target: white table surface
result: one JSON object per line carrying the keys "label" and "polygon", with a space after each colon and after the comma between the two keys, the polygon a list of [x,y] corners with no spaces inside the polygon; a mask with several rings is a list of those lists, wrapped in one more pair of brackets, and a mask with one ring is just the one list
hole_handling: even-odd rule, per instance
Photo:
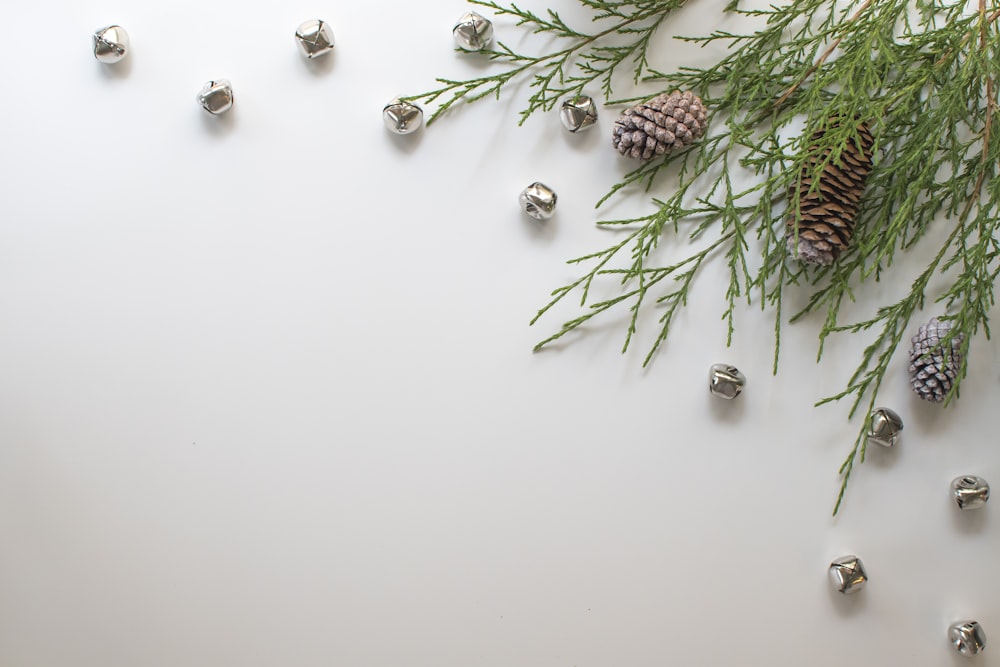
{"label": "white table surface", "polygon": [[[815,320],[787,328],[780,374],[770,376],[771,315],[754,308],[739,313],[736,345],[725,347],[721,269],[703,274],[669,344],[647,372],[640,369],[644,348],[619,356],[623,325],[613,319],[543,355],[530,351],[570,310],[526,326],[551,289],[576,275],[562,260],[609,245],[612,234],[595,228],[594,201],[629,168],[608,146],[614,110],[602,110],[599,130],[569,137],[552,114],[515,127],[524,92],[465,109],[420,135],[401,140],[384,132],[379,110],[392,95],[428,89],[436,75],[463,76],[485,69],[452,49],[450,29],[464,2],[353,3],[200,1],[40,0],[4,3],[0,157],[0,666],[9,667],[505,666],[628,667],[675,665],[966,665],[945,642],[949,622],[974,617],[1000,642],[1000,519],[996,507],[964,516],[949,504],[948,483],[957,474],[975,473],[1000,482],[997,445],[998,347],[976,340],[974,365],[958,405],[943,411],[909,395],[903,352],[892,365],[882,400],[907,420],[902,445],[875,452],[855,476],[841,517],[830,518],[842,461],[858,428],[841,405],[814,410],[812,402],[841,388],[860,356],[863,338],[832,340],[824,364],[815,365]],[[338,50],[326,67],[307,68],[291,38],[297,23],[316,15],[331,22]],[[132,35],[132,56],[113,71],[92,59],[89,32],[108,23],[122,23]],[[859,596],[839,598],[826,581],[829,560],[852,551],[863,557],[872,580]],[[547,182],[561,195],[556,217],[541,227],[519,214],[516,194],[534,179]],[[732,405],[714,401],[705,389],[708,365],[732,361],[749,375],[747,393]],[[193,99],[204,81],[221,76],[233,81],[237,106],[227,119],[209,118]],[[714,0],[703,0],[676,16],[673,31],[694,34],[719,23]],[[859,316],[905,287],[917,265],[903,264],[896,278],[860,294]],[[666,39],[654,55],[659,68],[710,56]],[[650,210],[646,196],[616,202],[613,215]],[[575,1],[551,0],[570,20],[582,16]],[[500,21],[499,34],[522,44],[511,21]],[[1000,666],[1000,645],[974,663]]]}

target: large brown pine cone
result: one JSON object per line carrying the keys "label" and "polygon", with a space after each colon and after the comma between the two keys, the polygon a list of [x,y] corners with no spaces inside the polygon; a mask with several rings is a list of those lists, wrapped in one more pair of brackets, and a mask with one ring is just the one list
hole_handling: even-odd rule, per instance
{"label": "large brown pine cone", "polygon": [[703,135],[707,124],[707,111],[700,98],[689,91],[682,92],[678,90],[668,94],[664,94],[625,110],[615,122],[612,139],[613,146],[624,156],[636,159],[646,160],[687,146]]}
{"label": "large brown pine cone", "polygon": [[[874,140],[866,124],[857,125],[858,141],[849,140],[841,152],[838,161],[826,164],[820,176],[818,187],[813,189],[815,168],[829,159],[831,148],[819,148],[825,132],[820,131],[813,135],[808,158],[803,165],[800,177],[789,194],[790,206],[794,205],[796,189],[798,193],[798,220],[792,209],[787,222],[787,235],[789,251],[798,256],[802,261],[823,265],[831,264],[848,245],[854,229],[859,206],[867,178],[872,169],[872,148]],[[830,119],[828,130],[839,125],[839,119]]]}

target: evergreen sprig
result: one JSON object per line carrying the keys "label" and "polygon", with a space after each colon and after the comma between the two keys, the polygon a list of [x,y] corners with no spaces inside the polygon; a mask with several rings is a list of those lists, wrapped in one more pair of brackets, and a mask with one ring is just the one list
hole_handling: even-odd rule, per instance
{"label": "evergreen sprig", "polygon": [[[610,29],[588,36],[569,30],[553,11],[544,18],[515,7],[475,2],[520,18],[519,23],[572,40],[573,47],[529,59],[501,47],[496,58],[520,64],[502,74],[464,82],[446,81],[446,88],[409,98],[431,102],[448,93],[436,116],[460,99],[477,100],[533,68],[544,68],[531,83],[535,90],[520,121],[600,79],[606,100],[612,93],[609,68],[589,79],[604,63],[613,68],[632,57],[636,76],[655,82],[665,90],[693,90],[715,111],[708,136],[688,149],[645,164],[627,174],[599,203],[669,179],[671,196],[654,200],[654,212],[638,217],[597,223],[624,232],[610,247],[569,261],[585,268],[577,279],[556,289],[531,324],[570,295],[580,295],[580,313],[538,344],[538,350],[611,310],[629,313],[623,349],[629,348],[645,311],[659,313],[657,333],[644,361],[648,364],[668,336],[675,316],[686,304],[694,279],[709,261],[722,257],[728,266],[723,315],[731,343],[737,304],[756,302],[774,315],[774,369],[777,373],[782,326],[814,314],[821,318],[818,357],[833,334],[870,332],[872,339],[844,390],[817,404],[850,399],[850,417],[863,407],[865,416],[873,409],[893,358],[911,330],[911,321],[930,301],[952,324],[952,336],[963,335],[959,381],[967,374],[969,342],[981,330],[988,336],[1000,263],[1000,181],[997,176],[1000,147],[996,89],[1000,68],[1000,8],[983,0],[841,0],[800,0],[762,9],[742,9],[735,1],[726,8],[763,26],[747,33],[719,32],[681,39],[698,47],[721,41],[728,49],[714,65],[663,71],[648,67],[645,54],[655,28],[679,2],[615,3],[581,0],[600,19],[618,20]],[[829,267],[804,266],[789,253],[785,221],[795,222],[803,173],[817,183],[825,163],[836,163],[848,142],[859,142],[856,124],[836,122],[843,117],[866,123],[875,138],[875,157],[850,247]],[[923,241],[939,244],[904,296],[860,321],[842,322],[841,310],[865,283],[903,270],[894,263]],[[567,56],[578,53],[619,54],[602,50],[602,39],[625,34],[642,36],[621,60],[588,59],[569,72]],[[866,423],[840,469],[842,482],[834,510],[837,514],[856,462],[865,460]],[[694,246],[687,256],[664,263],[656,250],[665,233],[686,236]],[[790,290],[809,290],[807,304],[788,318],[784,301]],[[617,282],[617,293],[609,299],[591,299],[591,286],[608,279]],[[829,150],[828,160],[807,167],[810,156]],[[944,225],[947,233],[936,242],[927,233]],[[932,280],[946,285],[931,295]],[[946,400],[957,395],[958,381]]]}
{"label": "evergreen sprig", "polygon": [[537,111],[550,111],[561,99],[579,95],[593,87],[599,87],[605,97],[610,97],[616,73],[624,67],[629,69],[633,82],[637,82],[648,73],[647,53],[652,36],[669,13],[684,4],[687,0],[578,0],[594,12],[594,20],[606,23],[601,30],[590,33],[571,28],[557,12],[551,9],[540,15],[512,4],[507,6],[489,0],[469,0],[471,4],[492,10],[495,15],[513,17],[517,26],[529,26],[530,32],[556,37],[561,48],[539,55],[523,55],[499,40],[496,47],[479,51],[480,56],[504,65],[501,71],[464,80],[437,78],[442,87],[421,94],[406,96],[406,101],[428,103],[440,102],[427,121],[429,126],[458,101],[471,102],[492,96],[498,99],[505,88],[528,78],[532,90],[525,109],[520,113],[520,124]]}

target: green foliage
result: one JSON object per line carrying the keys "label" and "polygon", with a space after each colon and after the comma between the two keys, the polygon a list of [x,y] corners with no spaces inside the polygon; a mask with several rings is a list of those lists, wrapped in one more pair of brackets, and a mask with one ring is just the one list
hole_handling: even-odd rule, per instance
{"label": "green foliage", "polygon": [[425,93],[404,97],[408,102],[441,103],[427,121],[429,126],[458,101],[472,102],[491,96],[498,98],[504,88],[529,78],[531,91],[527,106],[520,114],[521,125],[534,112],[551,110],[561,99],[582,94],[584,90],[599,87],[607,99],[611,94],[614,75],[623,67],[631,69],[632,80],[637,83],[647,72],[647,51],[653,34],[669,13],[687,0],[648,0],[628,1],[578,0],[594,12],[594,20],[609,23],[603,29],[591,34],[571,28],[556,11],[549,10],[542,16],[512,4],[504,7],[495,1],[469,0],[471,4],[492,10],[495,15],[514,17],[518,26],[529,26],[532,33],[542,33],[560,39],[560,48],[538,56],[520,54],[499,40],[495,48],[482,50],[479,54],[505,66],[501,72],[465,80],[437,79],[441,87]]}
{"label": "green foliage", "polygon": [[[489,56],[512,65],[502,73],[468,81],[444,81],[444,88],[408,99],[432,101],[449,94],[434,117],[460,99],[473,100],[495,93],[520,75],[533,73],[532,94],[520,120],[600,80],[606,100],[611,96],[612,70],[626,62],[634,66],[634,77],[656,82],[664,90],[693,90],[715,111],[707,137],[688,149],[642,165],[625,176],[604,198],[641,191],[670,174],[670,196],[654,200],[654,211],[638,218],[599,222],[623,233],[610,247],[569,261],[582,267],[579,278],[555,290],[531,323],[571,295],[580,295],[580,313],[538,344],[538,350],[606,312],[624,310],[629,314],[624,346],[628,347],[646,310],[659,314],[656,336],[646,356],[647,364],[667,337],[697,275],[712,260],[724,259],[729,270],[723,312],[731,342],[737,304],[756,302],[774,315],[774,370],[777,366],[783,324],[814,314],[821,319],[819,355],[831,334],[870,332],[873,339],[843,391],[819,403],[850,399],[850,416],[873,409],[892,359],[918,323],[910,321],[927,305],[953,323],[953,335],[963,334],[963,359],[980,328],[987,336],[1000,262],[1000,192],[996,84],[1000,69],[999,10],[984,1],[904,0],[800,0],[759,10],[727,7],[761,28],[744,33],[717,31],[705,36],[681,38],[692,45],[726,44],[726,54],[711,66],[661,71],[647,65],[646,50],[657,27],[681,2],[606,2],[579,0],[612,26],[590,36],[568,28],[553,11],[544,18],[518,8],[476,1],[538,32],[550,32],[570,41],[570,46],[539,57],[520,56],[501,46]],[[804,266],[788,251],[786,224],[790,219],[795,234],[798,184],[810,154],[807,139],[823,129],[820,150],[828,148],[834,164],[848,142],[858,141],[853,123],[829,123],[834,118],[855,118],[868,124],[875,138],[875,165],[867,185],[851,246],[829,267]],[[863,284],[899,270],[893,263],[924,240],[940,244],[902,298],[861,321],[842,322],[841,310]],[[687,236],[693,250],[680,260],[664,263],[654,251],[665,233]],[[842,484],[833,513],[837,513],[856,462],[865,460],[864,424],[841,469]],[[785,313],[788,290],[809,290],[806,304],[799,312]],[[609,299],[591,299],[591,286],[605,280],[617,281],[617,294]],[[929,229],[948,226],[940,242],[927,238]],[[602,46],[610,36],[630,40],[626,46]],[[934,299],[928,293],[932,279],[945,285]],[[811,168],[814,184],[824,164]]]}

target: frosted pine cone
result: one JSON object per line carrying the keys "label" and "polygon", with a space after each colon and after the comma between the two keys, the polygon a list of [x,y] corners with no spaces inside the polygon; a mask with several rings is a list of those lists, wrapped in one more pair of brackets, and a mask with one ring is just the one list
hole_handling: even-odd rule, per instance
{"label": "frosted pine cone", "polygon": [[818,187],[814,187],[813,180],[817,165],[829,159],[831,147],[820,148],[825,132],[839,125],[840,120],[834,117],[829,122],[826,130],[819,131],[812,136],[808,150],[811,154],[803,164],[801,174],[789,194],[790,204],[795,203],[797,190],[798,216],[790,214],[787,225],[787,240],[789,251],[805,262],[822,265],[830,265],[850,243],[867,178],[873,167],[872,150],[874,139],[866,125],[862,123],[856,126],[859,142],[848,141],[841,152],[838,161],[827,163],[819,177]]}
{"label": "frosted pine cone", "polygon": [[938,403],[943,402],[956,381],[963,358],[961,352],[964,336],[960,334],[953,336],[943,347],[941,342],[946,339],[951,329],[951,323],[934,318],[919,328],[917,334],[913,336],[909,370],[911,386],[914,392],[922,399]]}
{"label": "frosted pine cone", "polygon": [[636,159],[647,160],[687,146],[703,135],[707,125],[707,111],[701,99],[689,91],[682,92],[678,90],[668,94],[664,94],[625,110],[615,122],[612,139],[613,146],[624,156]]}

